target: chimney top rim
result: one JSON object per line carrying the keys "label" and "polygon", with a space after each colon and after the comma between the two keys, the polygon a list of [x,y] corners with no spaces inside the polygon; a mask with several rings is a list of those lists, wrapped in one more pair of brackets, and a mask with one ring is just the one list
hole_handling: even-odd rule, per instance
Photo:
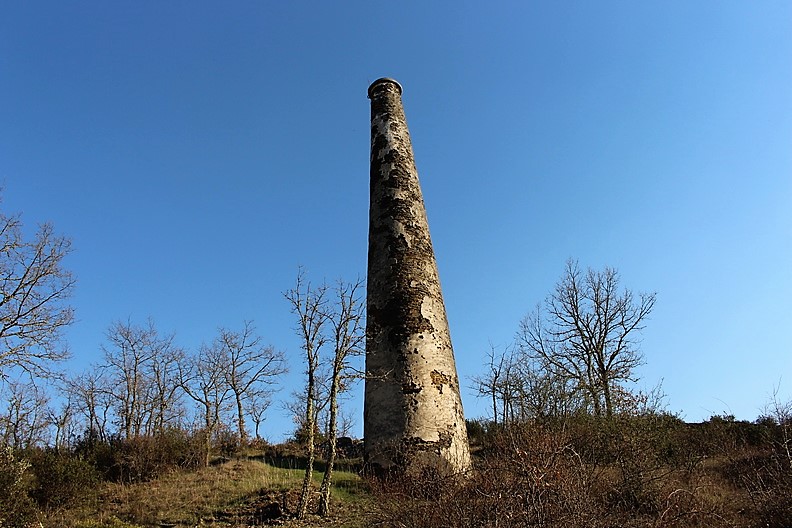
{"label": "chimney top rim", "polygon": [[380,84],[387,83],[391,83],[395,85],[400,96],[403,92],[402,87],[400,83],[394,79],[386,77],[378,79],[371,84],[368,89],[368,98],[371,99],[372,97],[372,92],[374,88]]}

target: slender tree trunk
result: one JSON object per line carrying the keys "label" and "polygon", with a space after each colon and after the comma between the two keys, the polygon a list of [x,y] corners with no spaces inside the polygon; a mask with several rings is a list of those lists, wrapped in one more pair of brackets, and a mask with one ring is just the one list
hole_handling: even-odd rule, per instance
{"label": "slender tree trunk", "polygon": [[255,430],[255,436],[256,440],[260,440],[261,439],[260,432],[260,427],[262,420],[257,417],[254,415],[252,418],[254,422]]}
{"label": "slender tree trunk", "polygon": [[606,416],[608,419],[612,418],[613,412],[613,408],[611,395],[610,384],[608,379],[606,375],[602,375],[601,384],[602,382],[603,400],[604,398]]}
{"label": "slender tree trunk", "polygon": [[315,429],[314,402],[315,382],[313,369],[311,368],[308,373],[306,416],[307,438],[307,457],[306,466],[297,513],[297,518],[301,519],[305,517],[309,500],[314,461],[315,459]]}
{"label": "slender tree trunk", "polygon": [[89,424],[87,433],[93,438],[95,431],[97,436],[99,435],[99,420],[96,412],[96,408],[92,401],[89,403],[88,414],[89,414],[88,419]]}
{"label": "slender tree trunk", "polygon": [[498,423],[498,414],[497,409],[498,405],[497,398],[497,394],[494,382],[493,385],[492,395],[493,415],[493,423],[496,427]]}
{"label": "slender tree trunk", "polygon": [[329,513],[330,493],[332,482],[333,472],[337,449],[337,414],[338,408],[337,397],[340,373],[336,368],[336,372],[334,372],[330,391],[330,409],[328,438],[330,445],[329,455],[326,464],[326,469],[320,487],[320,501],[318,511],[319,515],[325,516]]}
{"label": "slender tree trunk", "polygon": [[588,367],[586,372],[587,384],[586,388],[591,398],[595,416],[600,417],[603,415],[602,408],[602,402],[600,396],[600,387],[598,382],[595,378],[595,373],[592,367]]}
{"label": "slender tree trunk", "polygon": [[162,434],[164,433],[165,425],[165,417],[167,409],[167,404],[164,398],[160,405],[159,410],[159,415],[157,421],[156,427],[157,433]]}
{"label": "slender tree trunk", "polygon": [[211,459],[211,448],[212,426],[211,410],[210,405],[206,405],[205,410],[204,452],[204,467],[209,467]]}
{"label": "slender tree trunk", "polygon": [[237,406],[238,430],[240,446],[244,446],[247,442],[247,435],[245,426],[243,405],[242,395],[236,391],[234,392]]}

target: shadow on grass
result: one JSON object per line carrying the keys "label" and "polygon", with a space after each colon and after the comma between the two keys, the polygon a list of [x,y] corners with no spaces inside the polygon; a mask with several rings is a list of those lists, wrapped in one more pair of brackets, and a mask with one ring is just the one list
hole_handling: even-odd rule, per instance
{"label": "shadow on grass", "polygon": [[[283,455],[263,453],[264,454],[248,456],[247,460],[256,460],[276,468],[291,470],[305,470],[307,466],[307,458],[303,456],[293,455]],[[334,472],[344,472],[353,473],[359,475],[362,470],[362,459],[337,459],[334,465]],[[318,473],[324,473],[327,466],[325,461],[321,459],[315,459],[313,467],[314,471]]]}

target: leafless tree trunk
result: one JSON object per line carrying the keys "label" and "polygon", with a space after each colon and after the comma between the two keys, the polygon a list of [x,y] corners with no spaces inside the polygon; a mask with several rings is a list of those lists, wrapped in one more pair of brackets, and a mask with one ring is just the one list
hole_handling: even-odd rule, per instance
{"label": "leafless tree trunk", "polygon": [[522,320],[518,337],[519,344],[527,355],[538,361],[543,368],[557,376],[574,382],[579,390],[584,392],[595,414],[610,417],[614,412],[614,390],[623,382],[633,380],[634,369],[643,362],[636,336],[644,327],[644,323],[654,306],[656,294],[640,293],[637,299],[629,290],[619,291],[619,275],[613,268],[606,268],[602,271],[589,270],[583,275],[576,262],[569,260],[565,273],[543,305]]}
{"label": "leafless tree trunk", "polygon": [[296,281],[295,287],[285,292],[284,296],[290,304],[292,313],[297,316],[298,322],[295,329],[301,341],[301,347],[305,354],[306,370],[305,405],[305,423],[307,435],[307,463],[297,510],[297,517],[301,519],[305,516],[308,505],[315,453],[315,434],[317,426],[315,410],[317,395],[317,377],[320,360],[320,352],[326,341],[323,328],[327,320],[326,298],[327,288],[324,284],[314,288],[305,278],[304,273],[300,268]]}
{"label": "leafless tree trunk", "polygon": [[251,321],[245,321],[242,330],[237,332],[221,328],[215,342],[215,346],[221,348],[226,358],[225,380],[233,395],[236,411],[236,419],[240,445],[246,445],[248,435],[245,422],[246,403],[254,399],[258,405],[268,405],[267,401],[272,393],[272,388],[278,377],[287,371],[283,353],[275,350],[272,346],[264,345],[260,336],[255,335],[255,327]]}
{"label": "leafless tree trunk", "polygon": [[339,280],[335,289],[335,302],[328,313],[327,320],[330,324],[334,349],[329,394],[329,415],[328,432],[329,452],[325,472],[320,488],[319,514],[325,516],[329,513],[330,491],[337,448],[338,397],[340,393],[347,389],[349,384],[353,379],[349,361],[353,357],[362,355],[364,351],[365,328],[364,319],[364,303],[360,296],[364,281],[360,279],[350,284]]}
{"label": "leafless tree trunk", "polygon": [[18,216],[6,216],[0,212],[0,380],[7,379],[12,369],[19,369],[33,376],[49,376],[52,372],[52,363],[69,357],[66,348],[61,341],[61,331],[73,321],[73,310],[64,302],[72,293],[75,282],[73,276],[62,267],[63,260],[71,251],[70,241],[55,234],[50,224],[42,224],[32,241],[27,241],[23,238],[21,221]]}

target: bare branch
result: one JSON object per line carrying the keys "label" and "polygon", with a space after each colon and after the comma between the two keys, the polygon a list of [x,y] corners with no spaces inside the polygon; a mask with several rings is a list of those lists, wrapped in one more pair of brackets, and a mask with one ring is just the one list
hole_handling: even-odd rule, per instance
{"label": "bare branch", "polygon": [[51,224],[42,224],[32,240],[25,240],[22,233],[22,225],[18,216],[6,216],[0,212],[0,380],[7,379],[12,369],[18,369],[32,376],[46,376],[51,374],[55,363],[68,357],[68,352],[62,341],[62,330],[73,321],[73,310],[66,302],[72,292],[75,284],[75,278],[62,267],[63,260],[71,252],[71,243],[67,238],[56,235]]}

